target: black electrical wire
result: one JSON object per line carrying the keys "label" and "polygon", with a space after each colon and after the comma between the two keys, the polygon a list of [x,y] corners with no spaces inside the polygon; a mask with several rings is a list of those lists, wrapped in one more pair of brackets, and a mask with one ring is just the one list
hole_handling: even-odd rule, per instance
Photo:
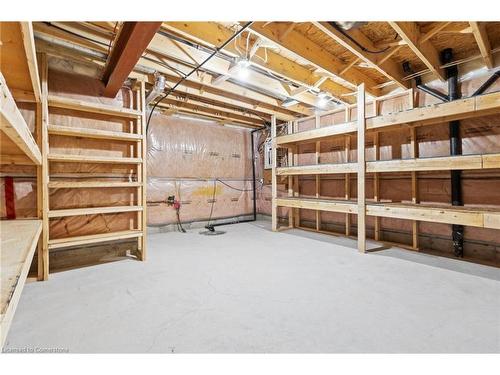
{"label": "black electrical wire", "polygon": [[226,186],[234,190],[242,192],[246,192],[253,191],[253,189],[242,189],[236,188],[226,183],[219,179],[214,180],[217,181]]}
{"label": "black electrical wire", "polygon": [[[327,22],[338,31],[341,33],[355,44],[365,52],[373,54],[378,54],[383,53],[390,49],[392,47],[388,46],[384,49],[376,51],[373,51],[367,48],[362,45],[356,40],[351,36],[341,27],[335,22]],[[397,34],[396,37],[397,39]]]}
{"label": "black electrical wire", "polygon": [[[211,227],[210,223],[212,218],[213,210],[215,201],[216,189],[216,185],[217,181],[215,178],[213,185],[213,191],[211,204],[211,208],[209,218],[207,223],[206,228],[210,228]],[[213,231],[213,226],[212,229]]]}
{"label": "black electrical wire", "polygon": [[243,27],[224,42],[221,46],[216,48],[206,59],[194,68],[186,75],[183,77],[171,88],[154,104],[148,117],[146,125],[146,133],[147,133],[149,126],[150,121],[154,110],[158,105],[162,101],[172,92],[186,79],[201,68],[208,61],[231,42],[247,28],[254,22],[251,21],[246,23]]}

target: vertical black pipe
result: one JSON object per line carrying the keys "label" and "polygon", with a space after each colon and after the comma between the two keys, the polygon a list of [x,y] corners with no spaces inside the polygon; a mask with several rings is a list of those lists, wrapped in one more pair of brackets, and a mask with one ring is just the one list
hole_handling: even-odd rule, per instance
{"label": "vertical black pipe", "polygon": [[256,221],[257,219],[256,193],[256,181],[255,155],[254,144],[255,146],[254,138],[254,134],[256,131],[260,131],[262,129],[255,129],[250,132],[251,137],[252,159],[252,177],[253,199],[253,220]]}
{"label": "vertical black pipe", "polygon": [[[460,132],[460,121],[456,120],[449,123],[450,142],[450,155],[454,156],[462,154],[462,142]],[[458,70],[457,66],[451,66],[446,68],[446,73],[448,85],[448,93],[449,101],[458,100],[461,96],[458,83]],[[463,206],[462,196],[461,175],[461,170],[451,170],[451,202],[453,206]],[[461,225],[452,225],[452,236],[454,252],[455,256],[459,257],[463,257],[464,227]],[[442,62],[445,64],[451,62],[453,54],[451,49],[446,49],[442,51]]]}

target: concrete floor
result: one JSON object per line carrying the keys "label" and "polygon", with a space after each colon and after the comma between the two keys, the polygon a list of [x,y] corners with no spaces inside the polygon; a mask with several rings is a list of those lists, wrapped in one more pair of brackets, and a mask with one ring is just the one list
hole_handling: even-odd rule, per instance
{"label": "concrete floor", "polygon": [[54,274],[48,282],[26,284],[5,348],[61,348],[76,352],[384,352],[500,352],[500,269],[394,249],[363,255],[356,252],[353,240],[295,230],[277,233],[270,232],[268,221],[221,227],[228,232],[221,236],[206,237],[194,230],[188,233],[161,233],[148,236],[149,257],[146,263],[128,260]]}

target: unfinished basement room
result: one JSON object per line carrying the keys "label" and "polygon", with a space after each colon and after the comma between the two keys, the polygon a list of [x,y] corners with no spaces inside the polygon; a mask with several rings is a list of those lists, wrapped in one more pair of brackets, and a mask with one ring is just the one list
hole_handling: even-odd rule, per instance
{"label": "unfinished basement room", "polygon": [[[225,16],[238,21],[151,21],[155,16],[170,20],[168,10],[148,10],[143,21],[110,13],[107,21],[78,20],[78,14],[49,21],[4,20],[0,24],[1,153],[0,174],[1,286],[1,356],[17,353],[154,353],[162,354],[289,353],[500,353],[500,21],[390,21],[398,16],[368,21],[322,21],[336,12],[290,21],[259,17]],[[82,15],[90,19],[107,18],[96,12]]]}

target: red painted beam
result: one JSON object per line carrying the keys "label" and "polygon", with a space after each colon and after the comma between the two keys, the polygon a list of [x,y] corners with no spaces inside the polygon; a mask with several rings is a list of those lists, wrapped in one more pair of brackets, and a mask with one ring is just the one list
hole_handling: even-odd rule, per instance
{"label": "red painted beam", "polygon": [[118,92],[144,52],[160,27],[162,22],[124,22],[114,44],[105,67],[102,80],[105,84],[103,95],[109,97],[115,97]]}

